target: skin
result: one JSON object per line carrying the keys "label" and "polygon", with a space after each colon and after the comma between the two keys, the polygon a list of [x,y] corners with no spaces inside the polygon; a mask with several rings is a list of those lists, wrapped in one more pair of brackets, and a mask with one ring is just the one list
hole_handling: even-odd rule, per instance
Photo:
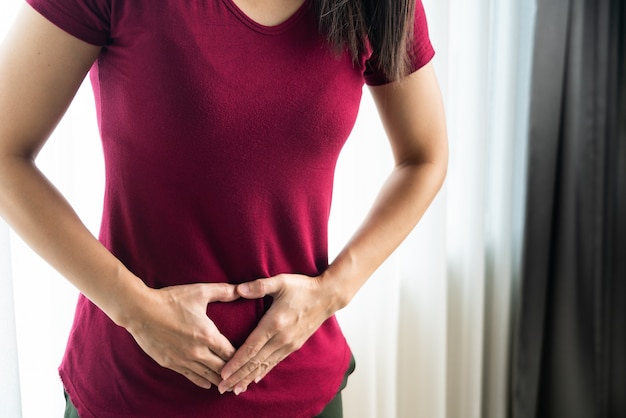
{"label": "skin", "polygon": [[305,0],[233,0],[236,5],[249,17],[253,20],[265,26],[274,26],[278,25],[286,20],[296,12],[303,4]]}
{"label": "skin", "polygon": [[[91,235],[67,202],[35,165],[35,158],[67,108],[101,49],[66,34],[28,7],[24,6],[0,51],[0,214],[26,242],[114,321],[128,331],[144,351],[161,365],[181,373],[198,386],[206,388],[217,385],[220,392],[233,391],[238,395],[270,372],[275,365],[302,346],[324,321],[348,303],[367,279],[394,250],[415,226],[442,185],[447,166],[447,139],[442,101],[436,77],[430,64],[400,82],[370,88],[393,150],[395,166],[364,222],[327,270],[318,277],[284,274],[236,286],[227,284],[191,284],[152,290],[132,273]],[[259,298],[268,295],[274,298],[272,306],[242,346],[236,350],[205,314],[207,303]],[[251,17],[264,24],[275,24],[285,20],[301,3],[282,0],[267,2],[267,9],[250,9],[247,0],[236,2]],[[291,9],[281,12],[288,3]]]}

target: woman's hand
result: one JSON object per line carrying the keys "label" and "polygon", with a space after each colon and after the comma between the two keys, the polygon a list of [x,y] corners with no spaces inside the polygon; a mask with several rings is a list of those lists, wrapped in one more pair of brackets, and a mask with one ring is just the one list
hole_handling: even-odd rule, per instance
{"label": "woman's hand", "polygon": [[256,299],[269,295],[274,298],[273,303],[254,330],[222,370],[221,376],[224,380],[218,386],[220,392],[233,391],[237,395],[245,391],[250,383],[259,381],[281,361],[293,352],[298,350],[307,340],[336,310],[333,291],[325,286],[320,278],[291,274],[282,274],[270,278],[260,279],[237,286],[237,291],[243,298]]}
{"label": "woman's hand", "polygon": [[134,313],[126,328],[142,349],[160,365],[180,373],[196,385],[208,389],[212,384],[217,385],[222,381],[220,374],[224,365],[235,353],[235,349],[229,341],[217,328],[207,315],[207,304],[214,302],[229,302],[239,298],[234,285],[227,284],[198,283],[186,285],[173,286],[160,289],[149,289],[150,304],[142,304],[139,313]]}

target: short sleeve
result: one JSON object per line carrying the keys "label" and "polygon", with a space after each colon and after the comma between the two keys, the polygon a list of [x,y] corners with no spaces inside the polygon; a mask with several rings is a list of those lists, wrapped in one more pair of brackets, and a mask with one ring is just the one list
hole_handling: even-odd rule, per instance
{"label": "short sleeve", "polygon": [[61,29],[77,38],[94,45],[103,46],[109,41],[110,35],[110,7],[109,0],[26,0],[28,4],[44,17]]}
{"label": "short sleeve", "polygon": [[[433,57],[435,52],[430,40],[426,16],[423,5],[421,0],[416,0],[415,11],[413,44],[409,54],[410,66],[410,73],[417,71],[428,63]],[[373,66],[370,59],[366,64],[364,75],[365,81],[368,85],[375,86],[389,83],[390,81],[380,69]]]}

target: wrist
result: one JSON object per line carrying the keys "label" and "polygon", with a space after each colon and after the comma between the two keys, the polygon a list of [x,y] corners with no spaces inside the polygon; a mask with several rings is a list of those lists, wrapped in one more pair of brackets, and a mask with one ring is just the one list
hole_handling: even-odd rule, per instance
{"label": "wrist", "polygon": [[120,268],[117,272],[112,291],[109,297],[109,301],[104,311],[115,324],[128,330],[141,315],[141,311],[147,306],[151,306],[152,289],[146,286],[144,282],[125,268]]}
{"label": "wrist", "polygon": [[331,265],[325,272],[320,275],[318,280],[325,293],[326,298],[329,302],[329,309],[331,315],[347,306],[356,292],[351,290],[350,283],[350,276],[345,271],[343,272]]}

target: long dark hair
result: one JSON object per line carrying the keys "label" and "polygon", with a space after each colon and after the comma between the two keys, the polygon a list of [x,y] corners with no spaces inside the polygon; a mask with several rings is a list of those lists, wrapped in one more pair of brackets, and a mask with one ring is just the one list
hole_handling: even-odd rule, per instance
{"label": "long dark hair", "polygon": [[372,49],[373,65],[382,70],[389,80],[397,80],[408,72],[409,47],[413,32],[415,5],[415,0],[314,0],[320,31],[328,40],[335,50],[343,51],[347,48],[355,63],[364,52],[368,41]]}

